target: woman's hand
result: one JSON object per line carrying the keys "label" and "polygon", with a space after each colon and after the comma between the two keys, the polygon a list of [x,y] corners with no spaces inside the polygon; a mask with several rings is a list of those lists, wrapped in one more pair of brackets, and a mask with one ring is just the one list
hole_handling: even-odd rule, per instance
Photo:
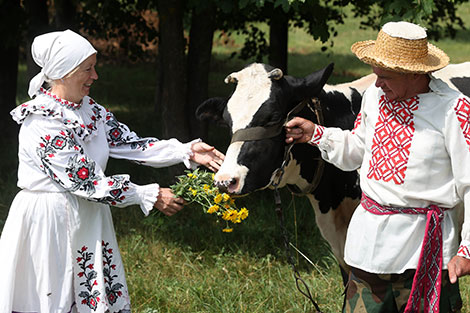
{"label": "woman's hand", "polygon": [[213,147],[203,142],[199,142],[192,145],[191,149],[193,154],[190,159],[195,162],[199,164],[203,165],[212,171],[216,172],[220,167],[223,162],[224,158],[224,154],[220,152]]}
{"label": "woman's hand", "polygon": [[286,143],[291,143],[295,141],[297,143],[307,143],[312,139],[315,128],[315,124],[312,122],[306,119],[298,117],[295,117],[287,123],[285,127],[286,131]]}
{"label": "woman's hand", "polygon": [[185,202],[183,198],[179,197],[175,197],[171,189],[169,188],[160,188],[160,191],[154,206],[156,208],[166,215],[170,216],[176,213],[182,209]]}

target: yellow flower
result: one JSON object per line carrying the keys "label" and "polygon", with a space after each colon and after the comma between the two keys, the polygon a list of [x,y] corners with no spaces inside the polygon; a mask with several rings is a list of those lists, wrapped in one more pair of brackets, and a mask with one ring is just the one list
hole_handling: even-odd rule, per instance
{"label": "yellow flower", "polygon": [[197,176],[193,175],[195,174],[189,173],[186,175],[190,178],[194,178]]}
{"label": "yellow flower", "polygon": [[217,205],[212,205],[207,211],[207,213],[211,214],[217,212],[219,210],[219,206]]}
{"label": "yellow flower", "polygon": [[203,187],[204,191],[208,192],[207,191],[211,188],[210,187],[208,184],[204,184]]}
{"label": "yellow flower", "polygon": [[230,196],[228,194],[224,193],[222,194],[224,202],[228,201],[230,198]]}
{"label": "yellow flower", "polygon": [[249,213],[249,212],[244,206],[238,213],[238,217],[242,220],[246,219],[248,217]]}
{"label": "yellow flower", "polygon": [[230,205],[234,205],[235,201],[235,199],[231,198],[230,201]]}
{"label": "yellow flower", "polygon": [[232,232],[233,230],[233,228],[225,228],[221,231],[228,233]]}
{"label": "yellow flower", "polygon": [[224,212],[222,217],[224,220],[231,221],[235,223],[236,220],[238,215],[236,210],[230,209]]}
{"label": "yellow flower", "polygon": [[225,209],[229,209],[230,207],[230,205],[226,203],[226,204],[223,205]]}
{"label": "yellow flower", "polygon": [[215,198],[214,196],[214,201],[217,205],[218,204],[222,201],[222,196],[221,194],[217,194]]}
{"label": "yellow flower", "polygon": [[194,197],[197,193],[197,190],[193,190],[195,189],[191,190],[191,191]]}

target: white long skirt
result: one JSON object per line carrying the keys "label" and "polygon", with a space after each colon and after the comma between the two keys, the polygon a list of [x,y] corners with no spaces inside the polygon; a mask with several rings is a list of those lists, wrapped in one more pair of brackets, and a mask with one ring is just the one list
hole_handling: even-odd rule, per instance
{"label": "white long skirt", "polygon": [[14,312],[41,313],[96,312],[94,313],[117,312],[130,308],[130,304],[124,270],[116,239],[109,206],[78,198],[68,193],[31,192],[23,190],[18,193],[13,202],[0,239],[0,267],[2,274],[0,280],[0,312],[5,313]]}

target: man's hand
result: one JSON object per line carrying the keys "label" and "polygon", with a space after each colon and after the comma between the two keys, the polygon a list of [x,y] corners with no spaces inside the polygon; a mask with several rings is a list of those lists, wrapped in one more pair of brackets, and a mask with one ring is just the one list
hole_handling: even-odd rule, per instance
{"label": "man's hand", "polygon": [[199,142],[192,145],[191,149],[193,153],[193,156],[191,156],[191,160],[199,164],[203,165],[214,172],[218,171],[218,170],[223,162],[225,155],[217,150],[213,147],[203,142]]}
{"label": "man's hand", "polygon": [[175,197],[171,189],[169,188],[160,188],[160,191],[154,206],[156,208],[166,215],[170,216],[176,213],[182,209],[184,204],[184,200],[180,197]]}
{"label": "man's hand", "polygon": [[470,274],[470,260],[460,256],[454,256],[448,264],[448,271],[450,282],[453,283],[457,282],[458,278]]}
{"label": "man's hand", "polygon": [[286,143],[291,143],[295,141],[297,143],[307,143],[312,139],[315,128],[315,124],[312,122],[306,119],[298,117],[295,117],[287,123],[285,127],[286,131]]}

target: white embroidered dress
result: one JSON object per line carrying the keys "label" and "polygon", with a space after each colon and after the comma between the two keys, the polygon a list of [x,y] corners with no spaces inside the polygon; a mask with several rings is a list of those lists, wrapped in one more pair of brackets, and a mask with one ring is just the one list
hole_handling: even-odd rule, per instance
{"label": "white embroidered dress", "polygon": [[[462,228],[462,240],[459,248],[459,231],[462,212],[455,207],[462,203],[470,205],[470,102],[466,97],[451,89],[444,82],[431,77],[430,92],[402,101],[389,101],[380,88],[371,85],[363,95],[362,107],[353,131],[345,131],[335,128],[317,127],[311,142],[319,147],[323,158],[344,170],[354,170],[360,168],[360,184],[364,193],[380,204],[401,207],[428,207],[431,203],[444,208],[454,208],[445,211],[442,224],[443,240],[443,267],[447,269],[447,263],[459,250],[459,255],[467,257],[470,240],[470,210],[465,209],[465,222]],[[418,263],[426,224],[426,216],[405,214],[377,215],[366,211],[360,204],[350,221],[345,247],[345,260],[347,264],[374,273],[401,273],[408,269],[415,269]]]}
{"label": "white embroidered dress", "polygon": [[189,166],[190,148],[192,143],[183,144],[174,139],[160,141],[154,138],[140,138],[125,125],[117,121],[113,115],[88,97],[84,97],[82,104],[67,102],[42,89],[35,98],[11,111],[14,120],[22,124],[19,135],[19,149],[18,186],[22,189],[14,199],[0,239],[2,277],[0,285],[0,312],[50,313],[81,312],[111,313],[130,308],[124,270],[116,239],[109,205],[120,206],[139,205],[146,216],[152,208],[159,191],[159,184],[140,186],[131,182],[128,175],[105,176],[104,171],[109,157],[132,160],[152,167],[163,167],[182,162]]}

